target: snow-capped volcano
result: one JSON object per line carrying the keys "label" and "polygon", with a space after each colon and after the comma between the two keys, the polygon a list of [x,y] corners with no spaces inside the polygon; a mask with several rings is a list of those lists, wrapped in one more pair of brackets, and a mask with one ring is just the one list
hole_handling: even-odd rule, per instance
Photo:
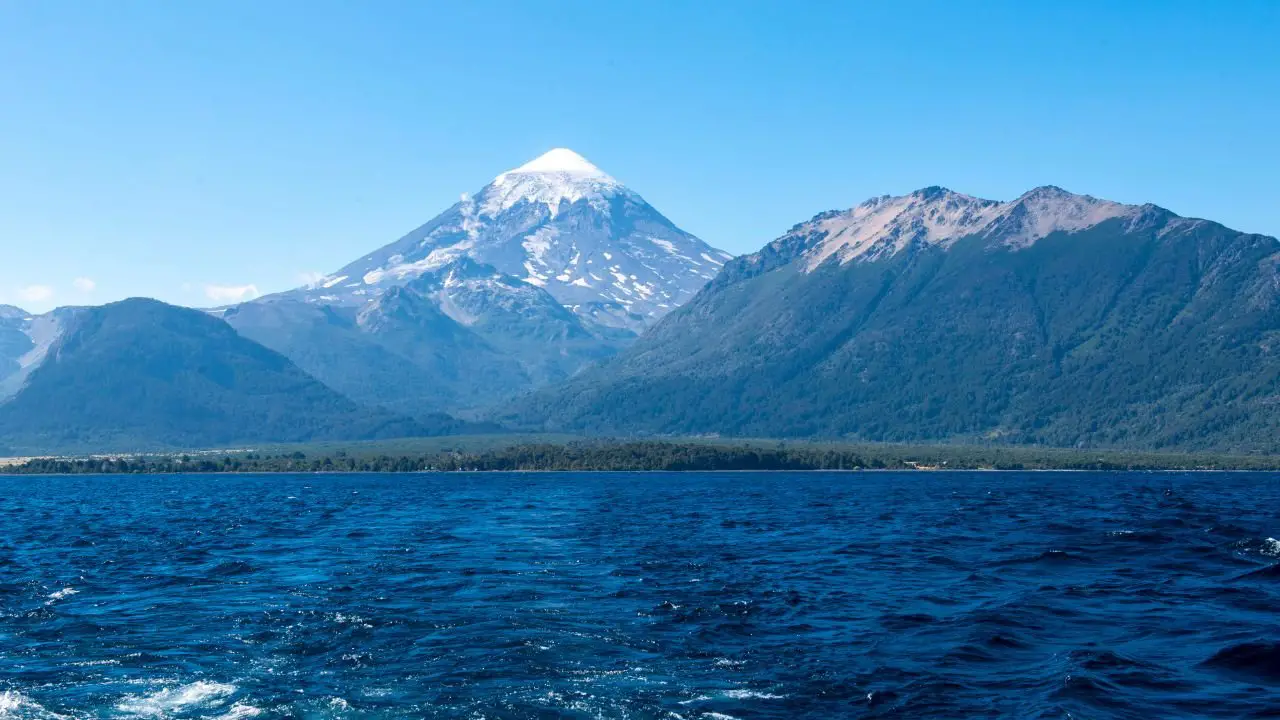
{"label": "snow-capped volcano", "polygon": [[693,297],[731,258],[676,227],[634,192],[572,150],[557,149],[503,173],[420,228],[307,287],[224,309],[220,315],[243,335],[285,355],[310,374],[357,401],[411,414],[425,410],[470,411],[567,377],[617,351],[662,316]]}
{"label": "snow-capped volcano", "polygon": [[312,302],[358,303],[465,257],[545,290],[559,302],[586,320],[639,332],[693,296],[731,256],[682,231],[630,189],[570,149],[558,148],[514,169],[502,173],[473,195],[463,195],[459,202],[434,219],[399,240],[360,259],[305,290]]}

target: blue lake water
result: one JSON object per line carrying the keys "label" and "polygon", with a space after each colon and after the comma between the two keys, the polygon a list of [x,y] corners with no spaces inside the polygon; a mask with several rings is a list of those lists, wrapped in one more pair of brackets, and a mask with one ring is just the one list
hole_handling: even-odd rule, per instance
{"label": "blue lake water", "polygon": [[742,718],[1070,718],[1275,717],[1280,708],[1280,474],[937,473],[584,474],[0,477],[0,718]]}

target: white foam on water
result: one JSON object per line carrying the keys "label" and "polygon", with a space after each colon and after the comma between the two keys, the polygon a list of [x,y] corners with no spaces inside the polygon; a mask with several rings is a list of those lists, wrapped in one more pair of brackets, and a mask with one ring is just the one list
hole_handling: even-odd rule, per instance
{"label": "white foam on water", "polygon": [[747,690],[729,690],[724,693],[725,697],[733,699],[784,699],[787,696],[769,693]]}
{"label": "white foam on water", "polygon": [[369,688],[362,691],[363,696],[373,698],[389,697],[395,693],[391,688]]}
{"label": "white foam on water", "polygon": [[1261,553],[1272,557],[1280,557],[1280,541],[1274,538],[1269,537],[1264,541],[1261,549]]}
{"label": "white foam on water", "polygon": [[[117,710],[138,717],[163,717],[194,707],[220,705],[237,690],[233,684],[199,681],[185,685],[163,689],[140,696],[129,696],[117,703]],[[246,714],[238,717],[248,717]]]}
{"label": "white foam on water", "polygon": [[370,629],[374,626],[368,622],[365,618],[353,614],[349,615],[341,613],[333,613],[326,615],[326,618],[336,623],[355,625],[366,629]]}
{"label": "white foam on water", "polygon": [[66,587],[47,596],[48,598],[45,604],[48,605],[71,596],[79,593],[80,592],[72,587]]}
{"label": "white foam on water", "polygon": [[55,713],[48,710],[22,693],[15,691],[0,691],[0,720],[70,720],[70,716]]}
{"label": "white foam on water", "polygon": [[217,717],[216,720],[239,720],[260,716],[263,711],[259,708],[242,703],[235,703],[226,713]]}

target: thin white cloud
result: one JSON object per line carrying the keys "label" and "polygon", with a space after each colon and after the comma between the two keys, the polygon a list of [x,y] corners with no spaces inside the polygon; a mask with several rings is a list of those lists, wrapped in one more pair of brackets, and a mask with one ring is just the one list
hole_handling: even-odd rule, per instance
{"label": "thin white cloud", "polygon": [[31,285],[17,289],[17,293],[20,298],[27,302],[43,302],[49,300],[54,296],[55,292],[54,288],[46,285]]}
{"label": "thin white cloud", "polygon": [[322,273],[316,272],[303,272],[298,274],[298,281],[307,288],[317,288],[326,276]]}
{"label": "thin white cloud", "polygon": [[239,286],[204,285],[204,290],[207,297],[215,302],[222,303],[242,302],[256,298],[260,295],[258,288],[252,284]]}
{"label": "thin white cloud", "polygon": [[73,282],[73,287],[79,292],[83,294],[91,294],[96,288],[96,282],[90,278],[84,277],[78,277]]}

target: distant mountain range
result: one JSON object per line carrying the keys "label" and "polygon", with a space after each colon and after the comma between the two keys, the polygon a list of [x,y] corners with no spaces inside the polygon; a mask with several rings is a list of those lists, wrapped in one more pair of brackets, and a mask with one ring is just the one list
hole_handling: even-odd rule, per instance
{"label": "distant mountain range", "polygon": [[1280,451],[1280,243],[1275,238],[1236,232],[1213,222],[1183,218],[1154,205],[1124,205],[1043,186],[1007,203],[983,200],[935,187],[900,197],[878,197],[847,211],[826,212],[798,225],[760,251],[731,262],[709,287],[612,361],[517,403],[502,419],[521,426],[581,432],[855,438],[860,440],[1037,443],[1049,445]]}
{"label": "distant mountain range", "polygon": [[413,420],[374,408],[362,407],[312,378],[284,357],[238,335],[228,324],[204,312],[171,306],[153,300],[137,299],[62,313],[63,328],[40,363],[30,371],[20,391],[0,407],[0,447],[9,453],[213,447],[274,442],[393,437],[463,431],[467,425],[443,416]]}
{"label": "distant mountain range", "polygon": [[496,427],[624,436],[699,435],[842,438],[870,441],[988,442],[1083,447],[1280,452],[1280,241],[1144,205],[1125,205],[1042,186],[1008,202],[985,200],[934,187],[817,215],[752,254],[734,259],[676,228],[640,197],[574,153],[558,149],[505,174],[411,234],[308,287],[205,313],[142,299],[36,315],[0,306],[0,454],[199,447],[485,431]]}
{"label": "distant mountain range", "polygon": [[585,366],[609,356],[702,288],[730,257],[679,229],[635,193],[569,149],[557,149],[498,177],[415,231],[307,287],[226,309],[223,317],[242,334],[280,352],[325,383],[359,401],[402,411],[472,411],[569,377]]}

